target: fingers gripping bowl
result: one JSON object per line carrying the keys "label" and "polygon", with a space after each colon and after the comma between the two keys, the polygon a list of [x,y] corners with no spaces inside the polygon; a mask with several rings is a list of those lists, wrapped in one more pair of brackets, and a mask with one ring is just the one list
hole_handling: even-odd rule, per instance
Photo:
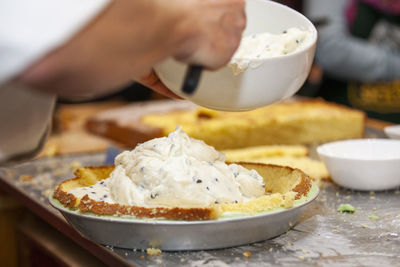
{"label": "fingers gripping bowl", "polygon": [[[288,229],[290,224],[295,222],[301,209],[317,195],[318,190],[306,175],[299,170],[269,165],[244,163],[228,165],[219,161],[208,161],[204,159],[197,163],[194,157],[182,158],[183,150],[166,150],[170,158],[163,160],[165,165],[156,159],[157,167],[141,174],[137,172],[132,179],[134,187],[128,185],[129,176],[124,178],[120,171],[124,161],[130,154],[125,152],[116,158],[116,166],[90,167],[79,169],[76,173],[76,178],[61,183],[56,189],[50,201],[83,235],[99,243],[123,247],[145,248],[153,245],[168,250],[191,249],[207,249],[230,246],[263,240],[277,235]],[[139,172],[143,171],[140,163],[144,161],[150,166],[149,158],[141,157],[136,153],[145,147],[150,148],[154,152],[154,142],[149,141],[139,146],[132,151],[135,158],[142,158],[127,167],[128,173],[138,165]],[[157,172],[157,177],[162,176],[161,180],[152,180],[149,176],[156,169],[161,170],[173,165],[175,159],[181,163],[180,168],[184,172],[175,172],[173,177]],[[222,155],[211,147],[202,147],[196,152],[194,148],[200,144],[191,139],[187,139],[193,143],[185,143],[181,148],[189,147],[191,155],[199,156],[208,155],[207,149],[217,152],[216,157]],[[212,235],[205,237],[199,237],[199,231],[211,231]],[[144,153],[151,156],[151,160],[161,157],[147,151]],[[191,172],[199,164],[201,171]],[[164,136],[160,142],[168,142],[168,138]],[[116,187],[119,195],[113,197]],[[249,228],[249,223],[254,225],[257,229]],[[234,237],[225,237],[241,231]],[[211,179],[207,179],[206,174],[212,174]],[[185,163],[192,168],[185,170]],[[100,230],[107,226],[107,233]],[[185,173],[185,178],[180,177],[180,173]],[[272,224],[270,228],[266,227],[268,223]],[[146,178],[141,181],[140,175]],[[171,192],[173,198],[168,198]],[[153,240],[159,240],[156,245]],[[176,142],[175,147],[181,146]],[[162,190],[164,184],[168,186]],[[176,202],[181,198],[183,202]],[[203,154],[197,155],[200,150]],[[191,178],[197,175],[202,177]],[[126,234],[125,230],[131,234]]]}
{"label": "fingers gripping bowl", "polygon": [[181,91],[182,84],[186,72],[187,66],[172,59],[168,59],[155,67],[155,71],[163,83],[175,93],[195,103],[209,108],[230,111],[248,110],[267,105],[292,96],[302,85],[307,77],[313,61],[317,37],[317,31],[311,22],[301,14],[283,5],[271,1],[259,0],[247,0],[246,5],[247,26],[243,35],[247,36],[267,32],[273,34],[280,34],[291,28],[297,28],[308,31],[310,35],[310,39],[304,47],[287,55],[266,58],[259,60],[252,57],[251,61],[253,66],[237,75],[234,74],[232,68],[227,66],[217,71],[203,71],[197,90],[193,95],[187,95]]}

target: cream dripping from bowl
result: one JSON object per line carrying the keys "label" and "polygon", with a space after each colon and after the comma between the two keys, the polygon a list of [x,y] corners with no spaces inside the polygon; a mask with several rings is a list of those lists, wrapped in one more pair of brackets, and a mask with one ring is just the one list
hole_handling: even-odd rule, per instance
{"label": "cream dripping from bowl", "polygon": [[249,201],[265,194],[265,185],[262,177],[254,170],[249,170],[236,164],[226,165],[225,156],[210,146],[206,145],[203,141],[191,138],[179,127],[167,137],[157,138],[139,145],[131,151],[126,151],[117,156],[115,160],[115,168],[108,178],[88,187],[82,187],[71,190],[71,193],[78,197],[83,197],[86,193],[94,200],[130,205],[149,207],[205,207],[217,203],[239,203]]}

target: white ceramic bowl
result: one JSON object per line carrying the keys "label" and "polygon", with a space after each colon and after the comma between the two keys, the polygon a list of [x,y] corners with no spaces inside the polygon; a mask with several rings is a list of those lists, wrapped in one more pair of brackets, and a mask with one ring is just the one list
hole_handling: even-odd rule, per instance
{"label": "white ceramic bowl", "polygon": [[257,33],[267,32],[278,34],[289,28],[295,27],[312,32],[312,40],[309,45],[298,51],[287,55],[266,59],[258,68],[250,68],[238,75],[234,75],[231,68],[227,66],[215,72],[203,71],[197,90],[193,95],[189,96],[181,92],[181,88],[187,66],[172,59],[168,59],[155,67],[155,71],[166,86],[180,96],[202,106],[220,110],[235,111],[248,110],[267,105],[291,96],[300,89],[307,77],[313,62],[317,37],[317,31],[311,22],[300,13],[286,6],[268,0],[246,0],[247,27],[244,32],[244,36]]}
{"label": "white ceramic bowl", "polygon": [[354,140],[339,141],[325,144],[318,147],[317,152],[326,165],[333,181],[344,187],[359,190],[381,190],[392,189],[400,186],[400,141],[387,139],[358,139]]}
{"label": "white ceramic bowl", "polygon": [[400,125],[392,125],[394,126],[389,126],[384,128],[384,131],[386,135],[390,138],[395,139],[400,139]]}

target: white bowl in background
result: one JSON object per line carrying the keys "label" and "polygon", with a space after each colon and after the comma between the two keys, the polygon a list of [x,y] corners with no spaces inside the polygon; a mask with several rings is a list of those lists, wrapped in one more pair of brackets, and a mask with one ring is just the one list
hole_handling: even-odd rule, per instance
{"label": "white bowl in background", "polygon": [[400,186],[400,141],[387,139],[358,139],[354,140],[350,140],[333,142],[322,145],[317,148],[317,152],[327,167],[333,181],[339,185],[347,188],[359,190],[381,190],[392,189]]}
{"label": "white bowl in background", "polygon": [[390,138],[395,139],[400,139],[400,125],[392,125],[394,126],[389,126],[384,128],[384,131],[386,135]]}
{"label": "white bowl in background", "polygon": [[250,68],[238,75],[234,75],[232,69],[227,66],[217,71],[203,71],[197,90],[193,95],[189,96],[180,91],[186,71],[188,66],[169,58],[155,67],[155,71],[161,80],[167,87],[178,95],[202,106],[214,109],[233,111],[240,111],[253,109],[267,105],[289,97],[299,90],[305,81],[312,65],[316,46],[317,32],[313,24],[304,16],[298,12],[286,6],[268,0],[246,0],[247,25],[243,36],[259,33],[268,32],[276,34],[281,33],[289,28],[295,27],[310,31],[312,35],[312,41],[302,49],[286,55],[265,59],[258,68]]}

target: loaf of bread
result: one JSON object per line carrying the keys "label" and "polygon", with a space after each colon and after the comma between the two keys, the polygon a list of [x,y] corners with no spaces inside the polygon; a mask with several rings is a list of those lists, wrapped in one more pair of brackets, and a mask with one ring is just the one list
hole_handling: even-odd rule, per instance
{"label": "loaf of bread", "polygon": [[132,206],[93,200],[87,194],[80,198],[69,192],[74,188],[90,186],[109,177],[115,166],[86,167],[78,169],[75,173],[76,177],[72,179],[65,181],[58,185],[53,195],[61,204],[68,208],[82,212],[91,212],[99,215],[132,216],[139,218],[161,218],[175,220],[204,220],[215,219],[225,212],[239,212],[248,214],[252,214],[281,207],[286,208],[292,207],[295,200],[307,195],[311,187],[311,182],[307,175],[299,170],[286,167],[265,164],[249,163],[239,163],[244,167],[250,169],[254,169],[264,178],[266,194],[262,196],[245,203],[223,203],[201,208],[161,207],[146,207]]}
{"label": "loaf of bread", "polygon": [[298,100],[278,103],[255,110],[240,113],[216,111],[198,107],[186,101],[156,101],[140,104],[136,104],[115,110],[106,111],[91,118],[86,125],[89,131],[114,139],[130,147],[134,147],[138,143],[157,137],[164,136],[173,131],[179,124],[190,137],[200,139],[219,150],[265,145],[288,144],[311,144],[344,139],[361,138],[364,133],[365,116],[363,112],[320,100]]}
{"label": "loaf of bread", "polygon": [[363,137],[365,116],[362,112],[319,100],[310,100],[306,101],[298,101],[284,102],[246,112],[227,112],[217,111],[201,108],[191,111],[177,111],[161,114],[149,114],[142,117],[142,123],[161,129],[164,136],[174,130],[177,125],[182,125],[183,130],[190,136],[203,141],[219,150],[262,145],[285,144],[306,144],[319,143],[343,139],[358,138]]}

